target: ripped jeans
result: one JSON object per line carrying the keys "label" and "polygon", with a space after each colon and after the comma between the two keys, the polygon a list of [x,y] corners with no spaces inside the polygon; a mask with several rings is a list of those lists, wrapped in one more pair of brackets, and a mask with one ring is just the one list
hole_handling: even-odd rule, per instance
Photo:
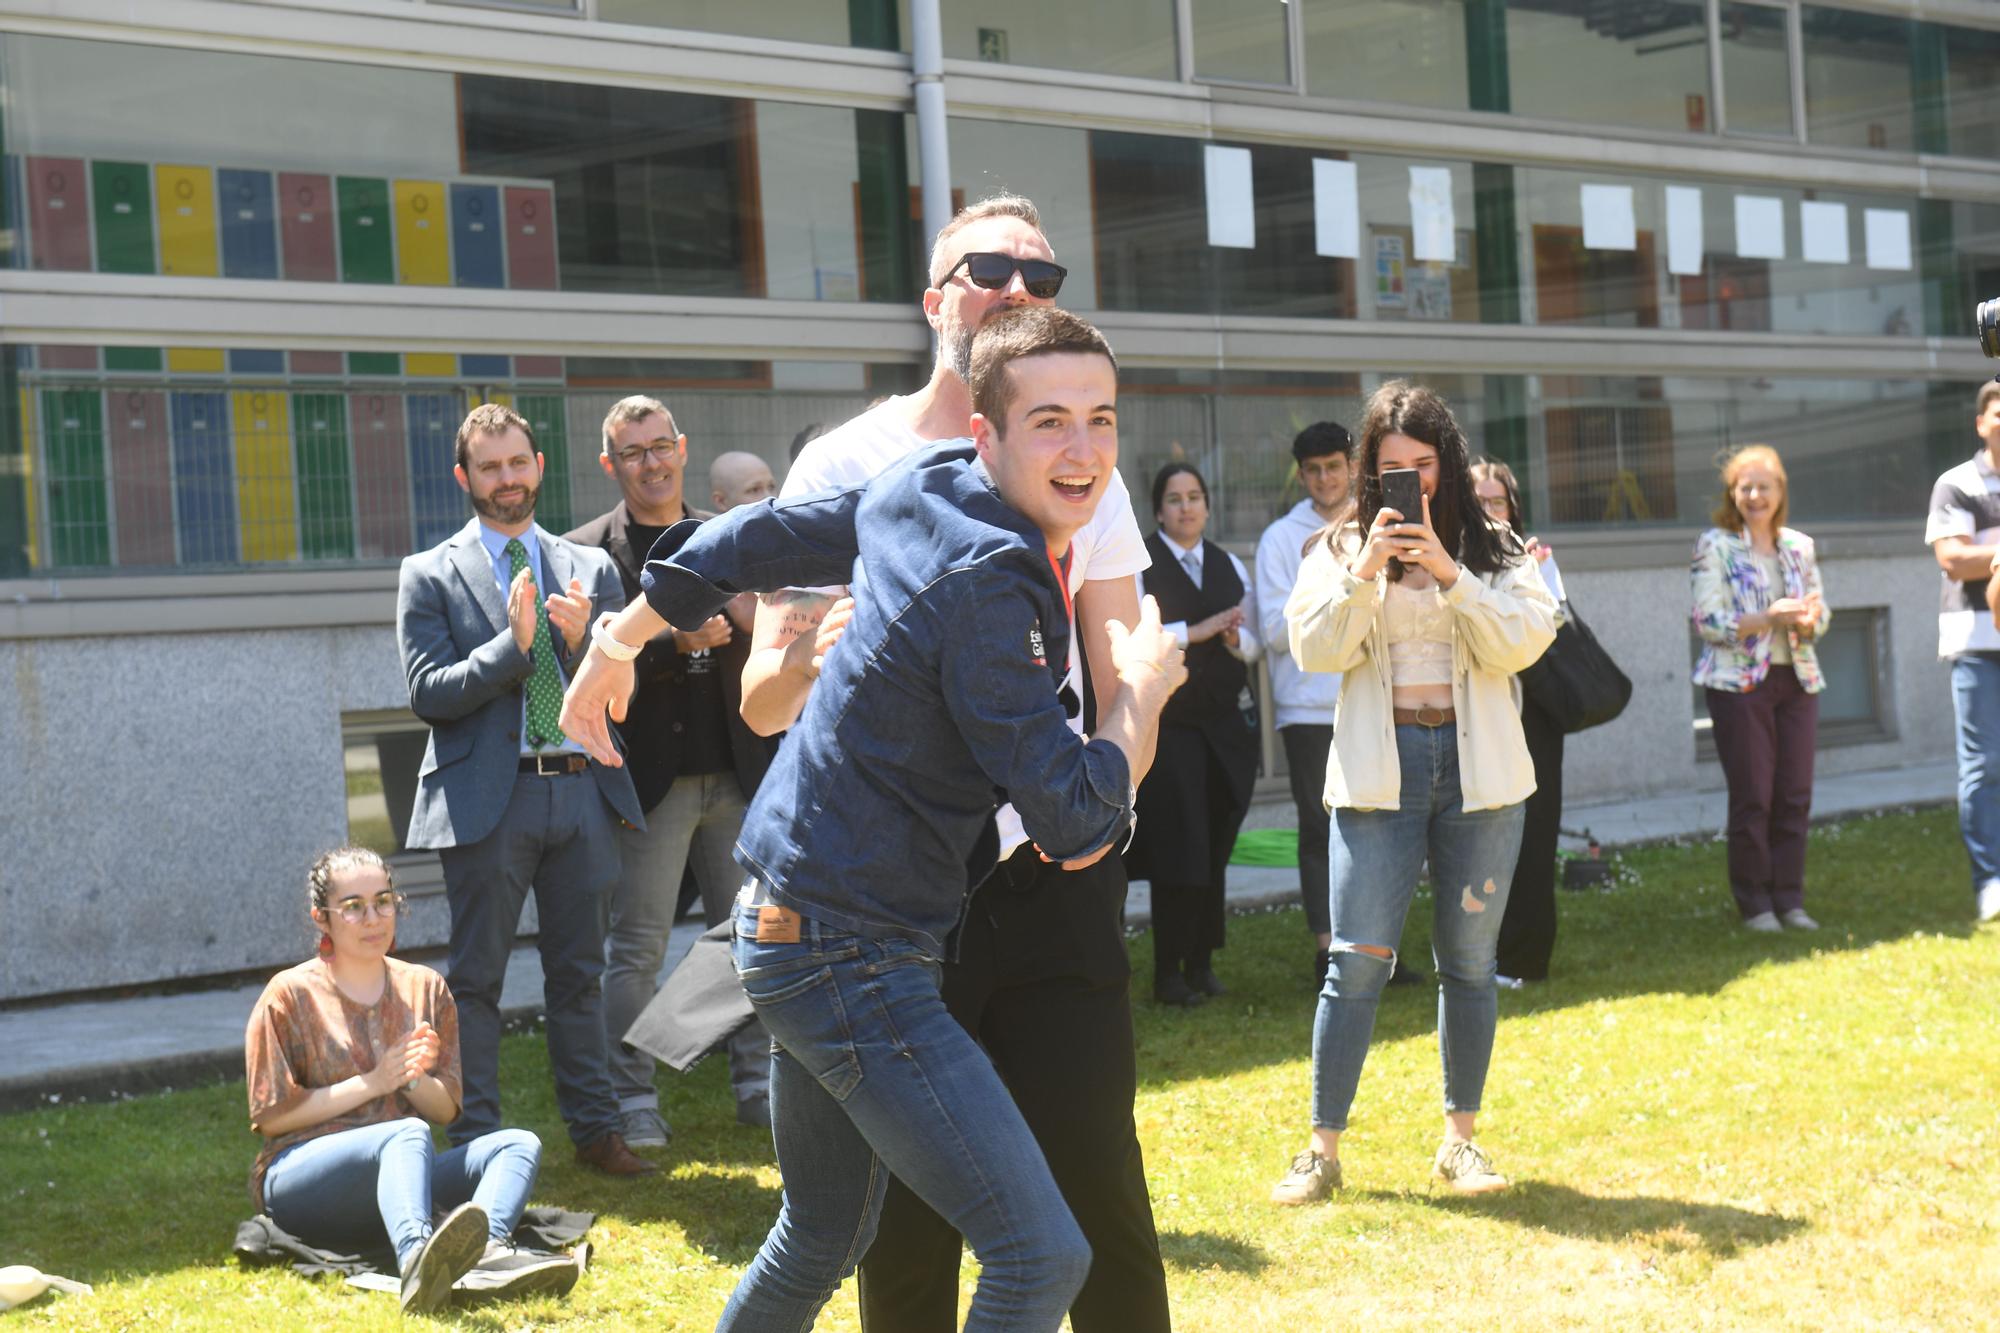
{"label": "ripped jeans", "polygon": [[1524,823],[1525,804],[1475,812],[1462,810],[1455,728],[1403,724],[1395,727],[1401,771],[1398,811],[1334,810],[1330,840],[1332,955],[1313,1026],[1313,1126],[1344,1131],[1373,1031],[1378,997],[1392,970],[1392,960],[1357,950],[1356,946],[1396,947],[1427,857],[1434,889],[1432,950],[1440,987],[1438,1030],[1446,1112],[1478,1111],[1496,1029],[1495,953]]}

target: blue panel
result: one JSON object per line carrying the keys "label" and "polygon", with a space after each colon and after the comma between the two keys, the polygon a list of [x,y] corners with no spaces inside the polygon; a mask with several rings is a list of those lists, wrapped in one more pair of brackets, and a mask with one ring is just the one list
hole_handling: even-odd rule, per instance
{"label": "blue panel", "polygon": [[510,376],[510,359],[507,355],[461,354],[460,359],[460,376],[484,379],[504,379]]}
{"label": "blue panel", "polygon": [[214,392],[176,392],[170,395],[170,420],[175,507],[180,537],[180,562],[185,565],[239,563],[235,489],[231,457],[229,403],[226,394]]}
{"label": "blue panel", "polygon": [[435,545],[458,530],[469,519],[469,504],[453,473],[458,412],[456,397],[446,394],[410,394],[407,399],[407,443],[411,472],[411,493],[416,545],[419,550]]}
{"label": "blue panel", "polygon": [[285,371],[284,352],[276,350],[248,349],[233,349],[228,352],[228,370],[233,374],[282,376]]}
{"label": "blue panel", "polygon": [[277,278],[279,274],[278,246],[272,173],[265,171],[222,169],[218,173],[218,206],[224,276],[239,278]]}
{"label": "blue panel", "polygon": [[456,183],[450,187],[453,238],[452,247],[455,284],[460,286],[497,288],[505,286],[499,190],[497,186]]}

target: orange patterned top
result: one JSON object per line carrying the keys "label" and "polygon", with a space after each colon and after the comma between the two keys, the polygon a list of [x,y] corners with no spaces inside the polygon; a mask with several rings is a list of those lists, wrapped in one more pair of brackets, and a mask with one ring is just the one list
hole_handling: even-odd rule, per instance
{"label": "orange patterned top", "polygon": [[[458,1105],[462,1097],[456,1009],[443,977],[431,968],[386,957],[387,979],[380,999],[364,1006],[341,992],[326,964],[316,957],[275,975],[254,1007],[246,1032],[246,1075],[250,1120],[253,1131],[263,1118],[294,1106],[314,1088],[331,1086],[372,1070],[382,1054],[425,1020],[440,1034],[440,1055],[433,1073]],[[321,1123],[264,1140],[249,1177],[255,1209],[264,1211],[263,1179],[274,1157],[297,1143],[349,1129],[420,1115],[401,1091],[372,1100]]]}

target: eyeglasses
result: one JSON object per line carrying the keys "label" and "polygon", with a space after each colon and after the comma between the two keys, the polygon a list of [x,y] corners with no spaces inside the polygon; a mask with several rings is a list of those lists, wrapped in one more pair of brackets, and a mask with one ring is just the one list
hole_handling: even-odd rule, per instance
{"label": "eyeglasses", "polygon": [[397,916],[403,905],[404,900],[402,895],[391,890],[378,893],[371,898],[357,897],[346,899],[332,908],[348,924],[361,924],[371,909],[376,916],[386,919],[392,919]]}
{"label": "eyeglasses", "polygon": [[679,441],[677,440],[627,448],[619,451],[616,457],[621,464],[629,467],[641,465],[642,460],[665,462],[674,458],[679,451]]}
{"label": "eyeglasses", "polygon": [[1508,500],[1504,497],[1481,498],[1479,502],[1481,507],[1488,515],[1505,521],[1510,519],[1511,515]]}
{"label": "eyeglasses", "polygon": [[1039,299],[1053,299],[1060,291],[1069,270],[1051,261],[1035,259],[1019,259],[1008,255],[986,252],[972,252],[964,255],[938,282],[940,289],[963,267],[973,285],[985,290],[1000,290],[1007,286],[1016,272],[1020,273],[1024,288],[1028,294]]}

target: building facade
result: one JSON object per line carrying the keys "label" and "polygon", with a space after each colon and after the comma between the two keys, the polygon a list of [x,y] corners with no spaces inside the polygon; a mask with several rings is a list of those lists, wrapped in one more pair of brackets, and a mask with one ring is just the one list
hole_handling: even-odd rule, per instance
{"label": "building facade", "polygon": [[[1036,198],[1068,280],[1062,302],[1102,325],[1122,359],[1122,467],[1135,495],[1167,458],[1194,458],[1214,487],[1212,534],[1243,551],[1298,494],[1286,449],[1300,426],[1329,416],[1354,425],[1367,392],[1389,375],[1418,376],[1452,399],[1478,450],[1511,462],[1581,609],[1639,686],[1627,717],[1570,745],[1569,792],[1599,799],[1722,785],[1688,676],[1687,556],[1715,500],[1718,456],[1750,441],[1776,444],[1791,469],[1793,523],[1819,537],[1834,614],[1820,762],[1830,772],[1938,759],[1950,752],[1949,698],[1934,652],[1935,568],[1920,539],[1931,478],[1972,451],[1973,302],[2000,293],[2000,5],[1988,0],[1290,0],[859,0],[147,0],[0,0],[0,673],[0,747],[14,792],[0,807],[0,1000],[267,967],[303,953],[303,870],[314,850],[350,838],[396,849],[421,749],[392,638],[396,564],[470,515],[450,474],[452,432],[471,402],[503,399],[530,418],[549,463],[541,521],[559,532],[616,499],[596,460],[598,421],[627,392],[663,396],[691,437],[691,490],[721,450],[761,452],[781,474],[793,434],[922,381],[925,183],[910,32],[938,16],[949,181],[931,208],[1011,189]],[[406,944],[437,943],[445,925],[434,862],[405,856]]]}

